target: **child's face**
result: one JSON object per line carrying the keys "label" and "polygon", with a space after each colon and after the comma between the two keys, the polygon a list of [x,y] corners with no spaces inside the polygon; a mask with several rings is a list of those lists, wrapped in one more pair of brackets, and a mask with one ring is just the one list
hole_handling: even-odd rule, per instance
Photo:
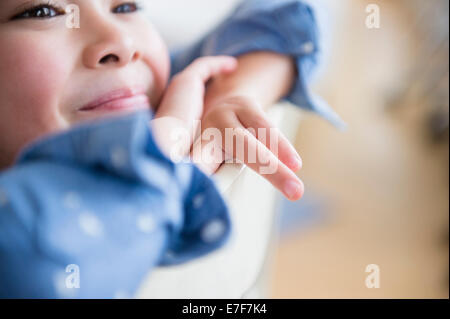
{"label": "child's face", "polygon": [[[137,12],[135,2],[119,0],[38,0],[34,1],[20,0],[0,0],[0,167],[10,164],[14,157],[25,144],[42,135],[69,127],[74,123],[107,115],[116,111],[129,111],[137,108],[157,105],[162,95],[169,76],[169,55],[165,45],[157,32],[145,17]],[[80,28],[68,28],[65,21],[74,22],[64,10],[68,4],[76,4],[80,10]],[[113,99],[112,103],[101,103]]]}

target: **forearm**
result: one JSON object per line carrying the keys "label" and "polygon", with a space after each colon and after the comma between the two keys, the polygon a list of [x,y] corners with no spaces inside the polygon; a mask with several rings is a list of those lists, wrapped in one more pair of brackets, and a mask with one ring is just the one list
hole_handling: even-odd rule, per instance
{"label": "forearm", "polygon": [[259,104],[264,109],[273,104],[288,94],[292,87],[295,79],[296,71],[294,60],[290,56],[264,51],[259,52],[254,52],[243,55],[238,58],[239,63],[236,71],[228,75],[223,75],[215,78],[209,85],[206,92],[204,114],[221,100],[236,96],[244,96]]}

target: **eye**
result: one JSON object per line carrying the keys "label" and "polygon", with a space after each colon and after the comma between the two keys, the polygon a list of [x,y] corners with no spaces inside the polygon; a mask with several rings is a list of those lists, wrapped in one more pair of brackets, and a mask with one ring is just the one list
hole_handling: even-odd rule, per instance
{"label": "eye", "polygon": [[64,15],[65,14],[64,10],[57,8],[54,6],[50,4],[43,4],[25,10],[22,12],[12,17],[11,20],[28,19],[47,19],[55,17],[60,15]]}
{"label": "eye", "polygon": [[133,13],[138,11],[142,8],[135,2],[127,2],[118,6],[113,9],[113,13],[120,14]]}

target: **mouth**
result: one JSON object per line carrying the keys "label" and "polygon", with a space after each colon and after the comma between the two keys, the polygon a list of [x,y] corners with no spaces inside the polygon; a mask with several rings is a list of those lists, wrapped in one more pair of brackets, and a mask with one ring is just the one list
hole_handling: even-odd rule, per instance
{"label": "mouth", "polygon": [[143,108],[150,108],[150,102],[148,97],[145,93],[144,89],[140,87],[127,87],[115,90],[114,90],[104,94],[83,106],[78,111],[85,112],[91,112],[96,111],[109,112],[140,109]]}

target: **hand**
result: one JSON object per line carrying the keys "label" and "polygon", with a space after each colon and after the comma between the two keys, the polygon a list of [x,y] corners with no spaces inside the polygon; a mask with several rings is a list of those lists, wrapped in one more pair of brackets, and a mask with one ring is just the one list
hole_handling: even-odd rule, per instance
{"label": "hand", "polygon": [[188,155],[193,141],[189,138],[180,142],[174,136],[179,128],[185,131],[189,137],[194,136],[196,120],[200,120],[204,108],[205,86],[208,80],[221,74],[227,74],[233,71],[237,67],[237,62],[235,58],[226,56],[219,56],[215,57],[203,57],[196,60],[184,70],[173,77],[156,112],[155,118],[152,122],[153,132],[158,143],[163,152],[167,155],[181,157]]}
{"label": "hand", "polygon": [[[250,98],[242,97],[227,98],[210,108],[208,112],[203,116],[202,125],[202,133],[194,143],[191,153],[192,160],[207,174],[213,174],[222,163],[231,159],[235,159],[245,164],[265,178],[284,194],[287,198],[294,201],[300,199],[304,192],[304,185],[295,173],[302,168],[302,161],[295,149],[282,133],[270,123],[261,107],[252,102]],[[229,138],[231,131],[236,136],[235,141]],[[252,154],[257,154],[253,158]]]}

